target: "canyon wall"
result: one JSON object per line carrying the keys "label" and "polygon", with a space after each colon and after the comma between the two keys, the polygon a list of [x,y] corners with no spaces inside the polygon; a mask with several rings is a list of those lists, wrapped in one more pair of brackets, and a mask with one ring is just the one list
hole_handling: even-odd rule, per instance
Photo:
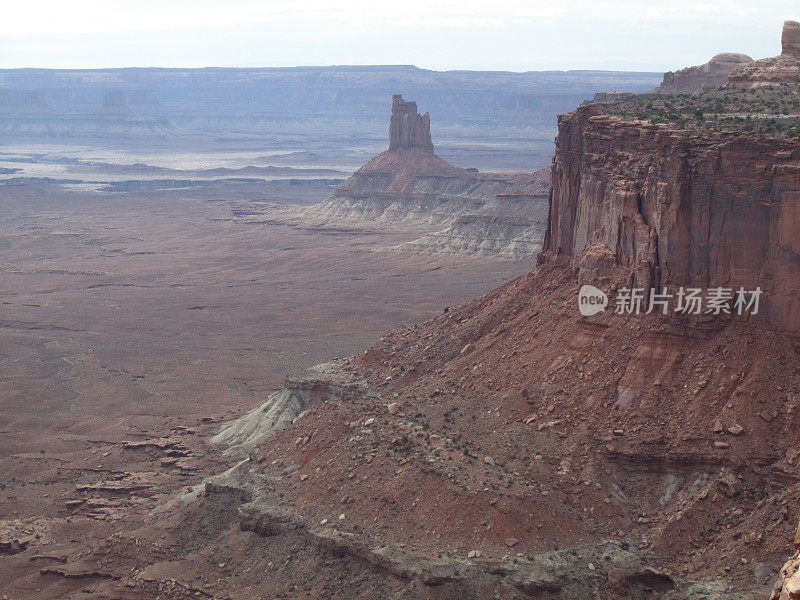
{"label": "canyon wall", "polygon": [[[755,134],[682,131],[671,125],[647,123],[604,114],[598,105],[587,105],[568,115],[561,115],[552,172],[551,208],[544,248],[580,260],[588,246],[593,245],[592,256],[602,256],[596,244],[604,245],[618,263],[631,268],[632,283],[643,288],[666,286],[763,288],[761,317],[794,331],[800,331],[800,150],[796,139],[765,138]],[[588,254],[582,266],[589,270],[596,268]]]}
{"label": "canyon wall", "polygon": [[[150,68],[67,70],[43,69],[0,69],[0,130],[6,141],[35,137],[50,141],[101,136],[111,140],[168,135],[169,144],[185,138],[229,146],[232,141],[242,142],[278,138],[283,147],[326,154],[380,148],[385,134],[386,99],[396,90],[403,89],[435,116],[437,140],[476,147],[497,140],[521,153],[530,153],[532,146],[543,147],[542,167],[551,157],[555,115],[572,109],[601,90],[644,91],[657,84],[661,73],[590,71],[526,72],[432,71],[409,66],[333,66],[329,67],[168,69]],[[142,106],[134,106],[131,112],[140,118],[120,118],[103,110],[107,93],[117,90],[133,95],[152,94],[157,103],[140,116]],[[141,122],[151,115],[154,122]]]}

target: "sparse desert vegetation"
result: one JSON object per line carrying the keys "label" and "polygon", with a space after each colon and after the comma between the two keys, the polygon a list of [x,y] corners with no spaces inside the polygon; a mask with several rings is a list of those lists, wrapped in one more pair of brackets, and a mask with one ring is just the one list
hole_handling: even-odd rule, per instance
{"label": "sparse desert vegetation", "polygon": [[774,87],[755,89],[722,89],[693,94],[681,94],[673,96],[641,95],[602,105],[603,112],[653,123],[670,123],[684,130],[724,132],[748,131],[770,136],[794,138],[800,136],[800,97],[795,86],[782,84]]}

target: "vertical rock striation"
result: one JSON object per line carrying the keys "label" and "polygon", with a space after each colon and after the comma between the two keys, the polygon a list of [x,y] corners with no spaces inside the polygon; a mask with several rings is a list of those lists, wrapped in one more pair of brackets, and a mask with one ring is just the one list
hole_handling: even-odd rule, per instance
{"label": "vertical rock striation", "polygon": [[561,115],[551,178],[550,218],[543,249],[571,256],[579,262],[588,246],[605,245],[616,262],[629,268],[636,287],[682,286],[711,287],[719,286],[765,290],[761,317],[794,331],[800,331],[800,150],[796,139],[763,138],[755,134],[682,131],[671,125],[646,123],[601,113],[598,105],[587,105],[568,115]]}
{"label": "vertical rock striation", "polygon": [[421,115],[417,112],[417,102],[403,100],[402,94],[394,94],[392,105],[392,113],[390,121],[390,139],[389,152],[397,152],[407,150],[415,150],[431,154],[435,153],[430,131],[430,117],[428,113]]}

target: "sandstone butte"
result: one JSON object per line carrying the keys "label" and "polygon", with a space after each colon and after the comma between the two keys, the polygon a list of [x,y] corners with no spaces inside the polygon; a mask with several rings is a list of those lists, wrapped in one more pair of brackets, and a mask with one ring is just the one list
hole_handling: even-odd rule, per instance
{"label": "sandstone butte", "polygon": [[401,94],[394,94],[392,102],[392,114],[390,120],[390,139],[389,150],[396,153],[406,150],[417,150],[421,153],[428,154],[434,154],[434,147],[431,139],[430,126],[430,114],[419,115],[415,101],[404,101]]}
{"label": "sandstone butte", "polygon": [[333,191],[329,199],[308,209],[303,216],[303,225],[324,228],[400,228],[422,236],[392,250],[403,251],[481,254],[513,258],[534,257],[541,248],[547,216],[549,172],[545,170],[535,173],[483,173],[454,166],[437,155],[431,137],[429,113],[418,114],[416,102],[404,100],[400,94],[395,94],[392,101],[389,131],[389,148],[369,161]]}
{"label": "sandstone butte", "polygon": [[793,21],[785,21],[781,38],[782,48],[782,53],[778,56],[755,61],[736,71],[732,72],[729,78],[729,86],[748,89],[756,89],[762,87],[771,87],[789,84],[790,85],[800,85],[800,23]]}

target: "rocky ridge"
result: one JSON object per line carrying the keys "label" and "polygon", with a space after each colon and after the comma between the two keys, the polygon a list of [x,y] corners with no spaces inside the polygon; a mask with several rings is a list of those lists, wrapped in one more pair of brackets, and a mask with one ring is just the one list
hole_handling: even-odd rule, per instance
{"label": "rocky ridge", "polygon": [[661,84],[648,93],[653,94],[662,94],[671,95],[683,93],[694,93],[709,89],[716,89],[726,84],[730,73],[754,61],[752,58],[746,55],[738,53],[722,53],[715,56],[708,62],[702,65],[690,67],[673,72],[665,73]]}

